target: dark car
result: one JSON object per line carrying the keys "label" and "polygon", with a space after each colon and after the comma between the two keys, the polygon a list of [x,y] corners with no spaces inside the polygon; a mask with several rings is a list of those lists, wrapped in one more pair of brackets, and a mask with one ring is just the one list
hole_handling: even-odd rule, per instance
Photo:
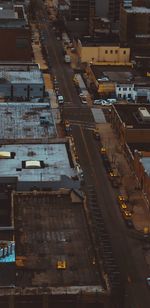
{"label": "dark car", "polygon": [[96,129],[93,130],[93,135],[96,140],[100,140],[100,135],[98,130]]}
{"label": "dark car", "polygon": [[125,219],[125,222],[128,228],[134,228],[134,227],[133,223],[131,219]]}
{"label": "dark car", "polygon": [[150,287],[150,276],[146,278],[146,282],[148,287]]}

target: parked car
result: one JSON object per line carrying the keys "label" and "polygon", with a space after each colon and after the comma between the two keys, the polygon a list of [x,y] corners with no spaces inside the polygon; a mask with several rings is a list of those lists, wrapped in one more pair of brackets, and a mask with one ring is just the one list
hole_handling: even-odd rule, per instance
{"label": "parked car", "polygon": [[107,100],[102,100],[102,101],[101,105],[104,106],[111,106],[113,104]]}
{"label": "parked car", "polygon": [[118,101],[114,98],[108,98],[107,101],[108,102],[112,104],[117,102]]}
{"label": "parked car", "polygon": [[57,100],[59,104],[63,104],[64,103],[64,99],[62,95],[58,95],[57,98]]}
{"label": "parked car", "polygon": [[94,100],[93,104],[96,105],[101,105],[102,103],[102,99],[97,99],[95,100]]}
{"label": "parked car", "polygon": [[128,228],[134,228],[134,227],[133,223],[131,219],[125,219],[125,222]]}
{"label": "parked car", "polygon": [[124,219],[128,219],[132,217],[132,213],[128,210],[124,210],[122,213]]}
{"label": "parked car", "polygon": [[121,204],[127,201],[125,197],[122,195],[118,195],[117,199],[119,204]]}
{"label": "parked car", "polygon": [[120,207],[121,212],[123,209],[123,211],[128,209],[128,208],[126,203],[122,203],[121,202]]}
{"label": "parked car", "polygon": [[100,140],[100,135],[98,129],[94,129],[93,131],[93,135],[96,140]]}
{"label": "parked car", "polygon": [[146,280],[147,286],[150,287],[150,277],[147,277]]}

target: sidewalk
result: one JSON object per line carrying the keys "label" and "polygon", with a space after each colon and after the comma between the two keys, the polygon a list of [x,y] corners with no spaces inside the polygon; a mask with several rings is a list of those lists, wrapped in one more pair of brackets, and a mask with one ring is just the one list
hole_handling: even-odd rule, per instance
{"label": "sidewalk", "polygon": [[117,137],[111,127],[110,123],[104,123],[106,124],[101,124],[95,125],[98,127],[101,137],[103,146],[107,149],[108,155],[110,159],[110,161],[114,161],[114,164],[117,168],[121,176],[122,180],[121,182],[120,193],[128,195],[130,191],[129,202],[129,209],[133,212],[132,219],[135,229],[139,231],[143,232],[145,227],[148,227],[150,230],[150,212],[145,201],[145,199],[143,193],[139,190],[136,188],[138,187],[136,178],[135,176],[129,167],[121,148],[120,147]]}

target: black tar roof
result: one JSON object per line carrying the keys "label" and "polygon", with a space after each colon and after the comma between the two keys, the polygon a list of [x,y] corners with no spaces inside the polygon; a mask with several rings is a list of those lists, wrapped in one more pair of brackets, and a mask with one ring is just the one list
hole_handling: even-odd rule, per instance
{"label": "black tar roof", "polygon": [[117,81],[121,83],[122,82],[126,83],[130,83],[133,77],[132,73],[132,69],[130,67],[116,66],[108,66],[91,65],[91,68],[97,80],[98,79],[104,77],[108,77],[110,81],[117,82]]}
{"label": "black tar roof", "polygon": [[134,153],[135,150],[141,151],[150,152],[150,144],[144,143],[143,144],[141,143],[142,144],[136,143],[128,143],[128,145],[132,153]]}
{"label": "black tar roof", "polygon": [[138,115],[138,108],[141,107],[146,107],[146,108],[150,113],[150,104],[125,104],[127,105],[119,104],[115,104],[113,105],[117,112],[123,123],[125,123],[126,127],[129,126],[128,128],[131,128],[150,129],[150,122],[146,123],[142,121],[141,120]]}
{"label": "black tar roof", "polygon": [[[82,200],[74,191],[65,191],[61,192],[46,192],[14,193],[14,206],[16,251],[16,258],[22,262],[17,264],[18,274],[16,284],[20,286],[54,286],[52,287],[75,286],[100,285],[100,275],[97,275],[97,268],[92,262],[94,255],[93,247],[89,235]],[[59,261],[66,261],[66,269],[58,269],[57,265]]]}

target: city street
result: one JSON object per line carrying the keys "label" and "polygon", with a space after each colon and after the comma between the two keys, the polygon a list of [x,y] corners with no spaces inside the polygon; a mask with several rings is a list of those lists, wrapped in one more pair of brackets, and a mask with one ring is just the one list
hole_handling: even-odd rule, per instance
{"label": "city street", "polygon": [[72,134],[74,138],[77,151],[79,158],[80,164],[83,170],[85,181],[83,188],[87,196],[87,200],[89,203],[89,187],[94,187],[96,194],[97,203],[101,210],[104,222],[109,234],[114,257],[121,273],[121,276],[125,292],[125,303],[123,307],[115,306],[117,308],[148,308],[150,301],[150,291],[146,284],[147,268],[139,242],[132,237],[132,233],[125,225],[120,213],[116,198],[115,192],[112,187],[105,171],[99,150],[98,142],[93,137],[91,129],[94,127],[94,120],[90,108],[81,104],[81,101],[78,95],[73,82],[73,72],[70,66],[64,63],[61,42],[57,40],[54,31],[49,25],[48,17],[42,5],[38,15],[38,20],[45,18],[46,22],[42,26],[48,35],[44,43],[48,51],[49,58],[52,64],[52,72],[56,76],[59,83],[60,92],[64,97],[63,120],[68,119],[72,125]]}

